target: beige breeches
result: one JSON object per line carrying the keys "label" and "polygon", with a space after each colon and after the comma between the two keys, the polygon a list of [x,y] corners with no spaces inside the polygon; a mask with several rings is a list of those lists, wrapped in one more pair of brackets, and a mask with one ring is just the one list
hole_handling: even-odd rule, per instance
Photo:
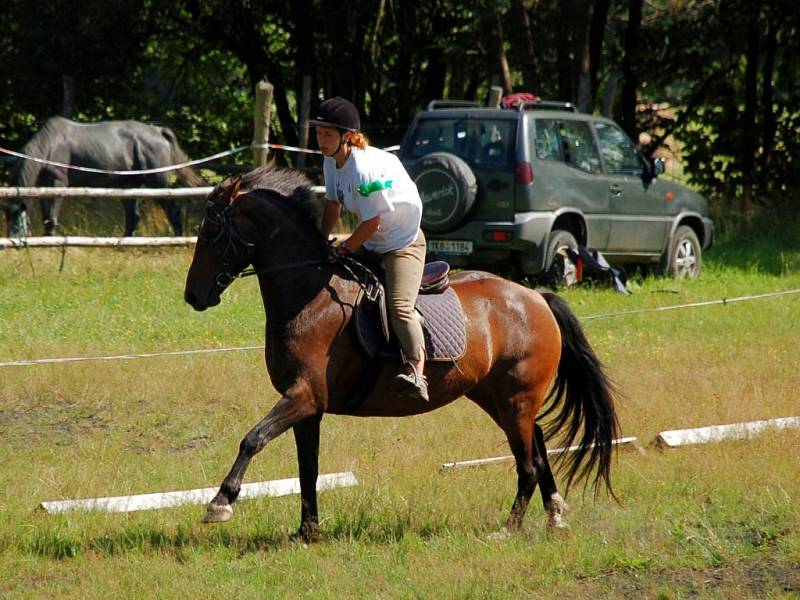
{"label": "beige breeches", "polygon": [[417,238],[409,247],[387,253],[382,255],[382,262],[386,276],[386,300],[391,326],[407,359],[417,361],[424,357],[425,347],[422,327],[419,316],[415,309],[415,304],[421,281],[426,257],[426,241],[421,229]]}

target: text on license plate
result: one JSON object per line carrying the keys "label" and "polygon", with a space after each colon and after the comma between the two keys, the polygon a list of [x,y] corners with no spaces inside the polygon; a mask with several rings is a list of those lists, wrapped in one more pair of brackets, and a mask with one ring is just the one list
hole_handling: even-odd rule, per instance
{"label": "text on license plate", "polygon": [[471,254],[473,251],[473,242],[466,240],[427,240],[427,251],[430,253],[434,253],[458,255],[462,255]]}

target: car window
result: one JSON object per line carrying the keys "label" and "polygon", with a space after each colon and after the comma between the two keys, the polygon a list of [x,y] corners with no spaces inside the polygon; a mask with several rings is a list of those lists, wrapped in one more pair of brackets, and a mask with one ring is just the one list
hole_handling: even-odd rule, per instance
{"label": "car window", "polygon": [[610,174],[635,175],[641,175],[643,170],[640,157],[634,145],[621,128],[613,124],[598,122],[595,127],[601,151],[605,164],[606,172]]}
{"label": "car window", "polygon": [[581,121],[560,121],[560,131],[565,162],[569,165],[589,173],[600,173],[601,169],[599,155],[588,123]]}
{"label": "car window", "polygon": [[407,151],[409,158],[419,158],[433,152],[448,152],[458,156],[470,164],[499,168],[512,168],[515,162],[516,120],[482,119],[465,119],[443,118],[441,119],[420,119],[410,141]]}
{"label": "car window", "polygon": [[558,130],[558,122],[550,119],[535,119],[535,141],[536,155],[538,159],[543,160],[562,161],[561,145]]}

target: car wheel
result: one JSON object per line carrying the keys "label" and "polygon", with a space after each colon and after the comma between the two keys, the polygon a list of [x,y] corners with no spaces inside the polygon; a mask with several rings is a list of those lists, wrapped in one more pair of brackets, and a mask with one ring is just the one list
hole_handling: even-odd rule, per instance
{"label": "car wheel", "polygon": [[691,227],[683,225],[678,227],[670,243],[667,253],[663,258],[664,274],[677,279],[691,279],[696,278],[700,275],[702,263],[702,247],[696,234]]}
{"label": "car wheel", "polygon": [[444,232],[456,228],[473,208],[477,194],[477,181],[474,173],[467,163],[456,155],[444,152],[436,152],[423,157],[411,167],[410,172],[417,186],[423,205],[423,212],[421,225],[424,231]]}
{"label": "car wheel", "polygon": [[556,230],[550,233],[548,240],[546,279],[549,285],[556,287],[568,287],[577,284],[579,280],[577,266],[566,250],[570,249],[577,252],[578,244],[574,236],[569,232],[562,230]]}

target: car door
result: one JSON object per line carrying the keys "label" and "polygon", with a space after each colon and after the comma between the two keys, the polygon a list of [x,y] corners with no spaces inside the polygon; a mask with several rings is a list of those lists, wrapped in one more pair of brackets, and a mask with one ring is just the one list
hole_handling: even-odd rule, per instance
{"label": "car door", "polygon": [[600,155],[593,136],[590,123],[584,120],[573,120],[564,118],[558,121],[559,134],[563,159],[562,180],[559,186],[563,205],[576,208],[584,214],[587,222],[587,246],[594,248],[602,248],[606,245],[609,233],[609,201],[605,188]]}
{"label": "car door", "polygon": [[650,181],[644,177],[644,162],[634,145],[621,128],[612,122],[596,121],[594,127],[601,153],[606,177],[611,213],[611,224],[607,252],[622,255],[645,255],[660,254],[664,249],[668,232],[667,206],[663,196],[649,193]]}

